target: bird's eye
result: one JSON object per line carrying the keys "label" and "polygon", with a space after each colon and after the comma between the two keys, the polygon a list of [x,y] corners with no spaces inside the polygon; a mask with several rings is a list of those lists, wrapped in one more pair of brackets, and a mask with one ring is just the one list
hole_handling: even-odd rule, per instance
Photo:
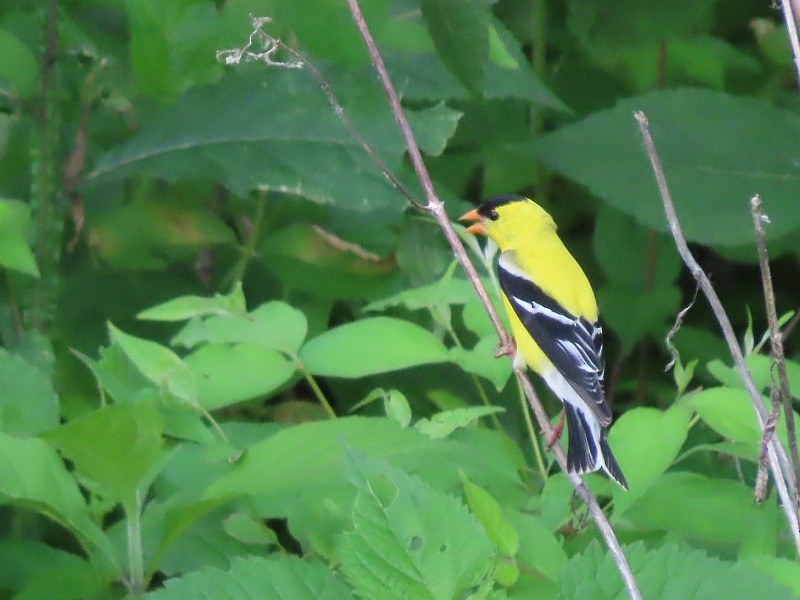
{"label": "bird's eye", "polygon": [[499,216],[497,211],[493,209],[489,211],[487,215],[490,220],[494,221],[498,220]]}

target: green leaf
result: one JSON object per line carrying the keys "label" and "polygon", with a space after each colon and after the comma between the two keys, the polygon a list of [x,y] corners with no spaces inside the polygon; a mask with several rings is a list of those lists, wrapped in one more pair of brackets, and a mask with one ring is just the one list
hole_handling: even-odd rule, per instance
{"label": "green leaf", "polygon": [[118,347],[143,376],[158,387],[170,393],[177,399],[193,405],[197,404],[197,385],[190,369],[177,355],[167,348],[154,342],[129,335],[116,328],[113,324],[108,323],[112,343]]}
{"label": "green leaf", "polygon": [[610,282],[643,292],[649,287],[659,289],[671,288],[683,265],[670,236],[648,231],[627,214],[607,205],[602,205],[598,214],[593,236],[594,253],[607,278]]}
{"label": "green leaf", "polygon": [[671,535],[722,550],[737,552],[745,547],[752,553],[775,553],[780,516],[774,497],[759,505],[755,504],[752,491],[747,485],[733,480],[711,478],[692,473],[670,472],[661,476],[639,500],[626,511],[625,518],[636,527],[652,531],[668,531]]}
{"label": "green leaf", "polygon": [[217,600],[238,600],[244,597],[267,598],[278,600],[346,600],[353,597],[346,586],[321,562],[289,556],[273,556],[268,558],[257,557],[237,558],[232,561],[230,569],[226,571],[215,568],[205,568],[176,579],[168,580],[163,589],[146,594],[147,600],[180,600],[207,597]]}
{"label": "green leaf", "polygon": [[311,372],[317,375],[353,378],[393,371],[420,365],[444,362],[448,359],[447,350],[439,339],[422,327],[407,321],[386,317],[373,317],[360,320],[334,328],[307,342],[300,350],[300,359]]}
{"label": "green leaf", "polygon": [[462,472],[461,474],[462,483],[469,508],[482,526],[489,540],[494,544],[501,555],[505,557],[514,557],[519,549],[520,537],[518,533],[506,517],[500,504],[491,494],[482,487],[470,481]]}
{"label": "green leaf", "polygon": [[164,454],[161,420],[154,402],[141,401],[137,403],[117,404],[103,408],[71,421],[48,433],[44,437],[55,446],[73,463],[79,472],[103,486],[104,491],[115,500],[123,502],[131,501],[138,486],[162,458]]}
{"label": "green leaf", "polygon": [[726,439],[745,444],[750,450],[753,461],[757,458],[761,434],[757,424],[753,408],[748,393],[741,389],[722,387],[716,387],[683,397],[680,401],[680,405],[695,411],[706,424]]}
{"label": "green leaf", "polygon": [[456,489],[460,484],[457,473],[460,468],[471,479],[501,497],[521,502],[518,469],[519,456],[511,455],[504,440],[495,432],[472,430],[460,432],[446,439],[433,440],[411,428],[405,428],[387,418],[346,417],[333,420],[305,423],[286,428],[268,438],[249,447],[229,474],[218,478],[207,490],[206,498],[227,497],[242,494],[255,495],[272,516],[286,514],[300,496],[327,495],[345,486],[341,454],[330,450],[342,442],[372,456],[386,459],[396,468],[412,472],[444,489]]}
{"label": "green leaf", "polygon": [[277,351],[255,344],[226,344],[211,343],[203,345],[185,358],[185,363],[194,378],[198,383],[197,402],[207,410],[214,410],[258,397],[268,397],[291,379],[296,372],[295,364]]}
{"label": "green leaf", "polygon": [[652,485],[671,465],[677,456],[687,437],[691,412],[681,407],[674,407],[666,411],[651,408],[639,407],[627,411],[615,422],[608,435],[609,442],[628,482],[630,491],[614,488],[614,519],[624,514],[626,509]]}
{"label": "green leaf", "polygon": [[[37,263],[26,236],[31,228],[30,206],[16,200],[0,199],[0,266],[39,278]],[[2,45],[2,30],[0,30],[0,45]]]}
{"label": "green leaf", "polygon": [[424,286],[405,289],[391,296],[371,302],[362,310],[367,311],[384,311],[391,307],[402,306],[410,310],[429,309],[442,305],[463,305],[474,295],[474,291],[468,280],[456,277],[449,277]]}
{"label": "green leaf", "polygon": [[466,0],[422,0],[420,4],[423,17],[441,60],[466,88],[476,95],[480,93],[483,77],[483,63],[488,56],[489,46],[489,38],[488,29],[490,24],[492,0],[481,0],[477,3]]}
{"label": "green leaf", "polygon": [[795,210],[795,192],[800,170],[793,157],[800,153],[800,118],[763,101],[704,90],[681,89],[654,92],[621,101],[612,109],[596,113],[580,122],[563,128],[532,143],[531,148],[535,156],[557,171],[589,188],[593,193],[646,226],[666,233],[667,227],[660,198],[632,111],[643,110],[647,116],[684,233],[689,240],[709,245],[728,246],[752,245],[752,223],[746,200],[757,191],[766,201],[765,210],[773,223],[765,230],[770,240],[800,229],[800,213]]}
{"label": "green leaf", "polygon": [[757,555],[747,558],[746,562],[751,564],[755,571],[768,576],[774,581],[792,590],[796,596],[800,597],[800,564],[793,560],[771,556]]}
{"label": "green leaf", "polygon": [[8,83],[14,95],[24,99],[31,97],[36,92],[36,84],[39,72],[36,56],[31,51],[16,35],[4,29],[0,29],[0,83]]}
{"label": "green leaf", "polygon": [[182,296],[142,311],[136,315],[138,319],[160,321],[181,321],[196,317],[201,317],[211,315],[242,315],[246,313],[245,299],[239,282],[228,295],[216,294],[212,297],[190,296]]}
{"label": "green leaf", "polygon": [[384,397],[384,409],[386,416],[394,420],[404,427],[409,426],[412,416],[412,412],[407,399],[402,393],[395,389],[388,391]]}
{"label": "green leaf", "polygon": [[203,319],[192,319],[172,340],[173,345],[193,348],[204,342],[210,342],[216,344],[246,344],[279,351],[288,355],[295,355],[306,337],[308,326],[305,314],[283,302],[273,301],[261,305],[249,313],[241,315],[237,314],[214,315]]}
{"label": "green leaf", "polygon": [[515,512],[508,515],[510,522],[518,533],[521,542],[517,555],[517,561],[519,565],[531,569],[553,581],[558,581],[560,574],[567,563],[568,557],[561,542],[547,526],[542,518],[523,512]]}
{"label": "green leaf", "polygon": [[[710,556],[703,550],[693,550],[673,543],[648,552],[642,542],[623,548],[643,597],[650,599],[665,599],[691,598],[695,600],[749,600],[753,598],[767,598],[779,600],[788,600],[793,597],[788,589],[777,584],[768,577],[760,574],[750,565],[744,562],[731,563]],[[560,598],[574,600],[594,600],[619,599],[628,597],[613,559],[608,551],[603,551],[598,542],[594,542],[582,553],[574,556],[569,562],[562,577]]]}
{"label": "green leaf", "polygon": [[277,536],[265,523],[246,514],[239,512],[230,514],[224,521],[223,526],[226,532],[232,537],[247,544],[262,546],[276,546],[279,544]]}
{"label": "green leaf", "polygon": [[418,478],[394,469],[384,461],[366,457],[356,450],[346,449],[345,465],[347,478],[358,489],[352,514],[354,531],[345,533],[339,539],[338,548],[344,574],[362,597],[390,600],[406,598],[431,599],[461,597],[484,580],[492,563],[492,548],[483,531],[473,517],[458,500],[430,487]]}
{"label": "green leaf", "polygon": [[481,418],[487,415],[505,412],[505,408],[494,406],[473,406],[471,407],[461,408],[440,412],[433,415],[429,419],[425,418],[421,419],[415,424],[415,428],[433,439],[446,437],[457,429],[471,426]]}
{"label": "green leaf", "polygon": [[[192,89],[143,127],[137,135],[100,158],[94,170],[85,177],[88,184],[110,183],[133,175],[157,177],[173,182],[180,180],[219,181],[238,196],[246,196],[252,190],[271,191],[305,197],[320,204],[333,204],[360,214],[386,211],[399,215],[404,207],[397,194],[335,114],[315,80],[303,69],[266,69],[256,66],[252,68],[237,68],[213,84]],[[350,119],[358,127],[373,149],[392,170],[399,166],[405,146],[386,102],[372,78],[359,77],[322,67],[324,76],[334,84]],[[426,130],[423,136],[429,149],[442,147],[453,131],[455,113],[439,107],[413,116],[416,131]]]}
{"label": "green leaf", "polygon": [[97,564],[113,573],[118,571],[110,544],[100,528],[95,524],[80,490],[74,478],[67,470],[55,450],[44,441],[36,438],[22,439],[0,433],[0,502],[16,504],[36,511],[63,525],[75,535],[91,558],[98,559]]}
{"label": "green leaf", "polygon": [[73,600],[78,598],[107,597],[110,592],[108,580],[97,567],[78,555],[37,542],[17,539],[0,540],[0,561],[3,565],[0,575],[0,589],[16,592],[15,598],[30,599]]}
{"label": "green leaf", "polygon": [[18,354],[11,354],[0,347],[0,430],[21,437],[38,434],[57,426],[59,422],[59,412],[58,399],[49,374],[29,362]]}
{"label": "green leaf", "polygon": [[604,47],[636,46],[642,44],[654,44],[661,39],[672,39],[683,36],[691,36],[712,22],[714,1],[710,0],[678,0],[670,6],[659,3],[645,4],[634,2],[630,0],[620,0],[600,4],[586,3],[576,0],[567,1],[569,9],[568,25],[570,29],[585,42],[591,41],[593,46]]}

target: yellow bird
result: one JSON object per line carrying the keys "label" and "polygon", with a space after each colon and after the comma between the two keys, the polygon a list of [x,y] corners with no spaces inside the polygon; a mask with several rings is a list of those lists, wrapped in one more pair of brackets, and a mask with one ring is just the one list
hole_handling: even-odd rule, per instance
{"label": "yellow bird", "polygon": [[542,377],[552,391],[564,404],[568,433],[567,471],[579,474],[601,470],[627,490],[627,482],[606,440],[605,431],[613,418],[605,398],[603,385],[604,369],[602,329],[598,320],[598,309],[592,288],[584,272],[557,235],[555,222],[547,212],[530,199],[517,196],[503,196],[486,200],[477,208],[463,215],[460,220],[474,223],[466,230],[471,233],[487,235],[498,245],[499,253],[497,272],[504,306],[509,318],[517,349],[515,365],[528,366]]}

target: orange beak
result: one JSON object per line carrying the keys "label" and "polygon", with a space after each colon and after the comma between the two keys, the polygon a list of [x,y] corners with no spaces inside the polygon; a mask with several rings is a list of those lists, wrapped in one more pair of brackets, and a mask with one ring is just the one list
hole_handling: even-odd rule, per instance
{"label": "orange beak", "polygon": [[464,222],[473,224],[466,228],[466,232],[478,235],[486,235],[486,230],[481,216],[478,214],[477,209],[473,209],[461,216],[460,216],[458,220]]}

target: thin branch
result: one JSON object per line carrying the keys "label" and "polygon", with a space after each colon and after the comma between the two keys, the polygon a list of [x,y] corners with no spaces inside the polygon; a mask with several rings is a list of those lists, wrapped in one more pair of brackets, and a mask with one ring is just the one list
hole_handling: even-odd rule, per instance
{"label": "thin branch", "polygon": [[797,21],[794,12],[796,6],[793,4],[795,0],[783,0],[779,2],[781,7],[793,57],[793,61],[797,72],[798,80],[800,83],[800,39],[798,38]]}
{"label": "thin branch", "polygon": [[759,195],[755,195],[750,201],[762,280],[762,285],[765,301],[765,306],[770,334],[771,350],[772,356],[778,372],[779,397],[783,406],[786,423],[789,447],[789,457],[794,476],[789,487],[794,494],[795,505],[797,505],[798,489],[798,481],[800,481],[800,459],[798,452],[795,424],[791,393],[789,387],[786,369],[782,334],[779,328],[774,291],[765,239],[764,224],[769,222],[761,207],[761,199]]}
{"label": "thin branch", "polygon": [[[499,318],[477,273],[445,212],[443,203],[437,196],[418,147],[384,63],[365,21],[357,0],[346,0],[353,19],[366,46],[373,65],[388,99],[396,121],[404,138],[410,158],[426,198],[426,209],[435,217],[456,257],[467,274],[495,328],[501,344],[501,351],[511,355],[514,347]],[[577,493],[586,503],[615,561],[631,599],[641,600],[641,596],[630,568],[607,518],[589,490],[577,475],[567,475]],[[514,370],[542,429],[546,432],[550,431],[547,416],[524,371]],[[560,447],[554,446],[555,455],[563,471],[567,474],[566,459]]]}
{"label": "thin branch", "polygon": [[[692,255],[682,231],[666,181],[663,169],[650,132],[648,119],[642,111],[636,111],[634,117],[638,123],[646,149],[658,186],[667,220],[678,251],[687,267],[700,286],[710,305],[720,326],[740,376],[751,399],[760,430],[764,432],[768,419],[767,412],[762,402],[761,396],[745,364],[743,356],[729,319],[708,277]],[[791,481],[788,460],[781,444],[773,437],[768,444],[768,455],[770,467],[780,499],[780,503],[785,514],[793,537],[798,555],[800,555],[800,528],[798,524],[797,505],[793,502],[788,489],[787,481]]]}

